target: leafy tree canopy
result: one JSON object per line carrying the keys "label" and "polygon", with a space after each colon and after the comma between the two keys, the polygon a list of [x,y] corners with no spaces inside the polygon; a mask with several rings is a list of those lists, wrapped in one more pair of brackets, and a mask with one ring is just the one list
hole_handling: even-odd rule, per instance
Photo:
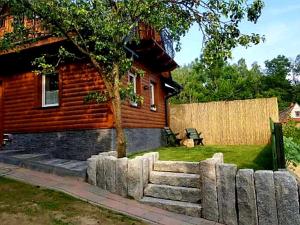
{"label": "leafy tree canopy", "polygon": [[294,61],[284,56],[280,55],[272,60],[265,61],[265,69],[254,63],[249,70],[243,58],[234,64],[230,64],[226,61],[220,60],[207,67],[202,60],[198,60],[187,66],[178,69],[173,72],[173,76],[179,83],[183,84],[184,89],[180,95],[172,99],[173,103],[185,103],[198,102],[221,101],[247,99],[265,97],[278,97],[280,110],[290,105],[291,102],[300,102],[299,68],[299,55]]}

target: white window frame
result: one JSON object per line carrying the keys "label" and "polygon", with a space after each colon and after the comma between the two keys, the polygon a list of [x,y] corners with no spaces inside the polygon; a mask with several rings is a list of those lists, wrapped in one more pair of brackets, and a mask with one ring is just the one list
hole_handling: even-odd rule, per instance
{"label": "white window frame", "polygon": [[[133,82],[133,90],[134,94],[137,94],[137,77],[136,75],[129,72],[128,75],[128,84],[131,84],[131,82],[130,78],[132,78]],[[130,103],[132,106],[137,107],[138,105],[138,103],[136,102],[130,102]]]}
{"label": "white window frame", "polygon": [[54,104],[46,104],[46,76],[50,76],[46,74],[45,74],[43,75],[42,76],[42,107],[46,108],[48,107],[52,107],[59,106],[59,100],[58,98],[58,102]]}
{"label": "white window frame", "polygon": [[[300,111],[295,111],[295,117],[298,118],[300,117]],[[298,115],[297,116],[297,114],[298,114]]]}
{"label": "white window frame", "polygon": [[[156,96],[155,91],[155,85],[157,85],[153,82],[150,82],[150,86],[149,84],[150,88],[150,107],[151,111],[156,111],[157,109],[156,103],[155,100],[155,94]],[[152,106],[155,105],[154,107]]]}

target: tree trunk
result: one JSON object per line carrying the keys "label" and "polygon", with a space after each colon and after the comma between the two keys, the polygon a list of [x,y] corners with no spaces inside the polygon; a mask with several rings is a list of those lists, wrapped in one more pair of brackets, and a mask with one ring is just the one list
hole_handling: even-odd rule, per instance
{"label": "tree trunk", "polygon": [[120,78],[119,65],[114,63],[113,66],[113,83],[107,80],[108,79],[104,76],[104,72],[98,62],[93,57],[89,56],[91,61],[93,65],[102,76],[104,82],[110,98],[111,99],[113,115],[115,125],[117,140],[117,148],[118,158],[121,158],[126,157],[126,140],[125,135],[122,124],[121,107],[121,99],[119,90],[120,88]]}
{"label": "tree trunk", "polygon": [[119,90],[120,86],[119,65],[115,64],[113,66],[114,80],[113,93],[112,104],[113,114],[115,125],[117,141],[117,150],[118,158],[121,158],[126,157],[126,139],[122,124],[121,105],[121,99]]}

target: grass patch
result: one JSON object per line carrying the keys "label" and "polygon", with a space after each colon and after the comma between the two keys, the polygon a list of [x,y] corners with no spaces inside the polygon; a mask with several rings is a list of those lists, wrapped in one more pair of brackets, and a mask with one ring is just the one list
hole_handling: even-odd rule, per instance
{"label": "grass patch", "polygon": [[[179,161],[184,161],[197,162],[212,157],[214,153],[222,152],[224,155],[224,159],[225,163],[231,163],[235,164],[240,168],[252,168],[256,170],[263,169],[272,169],[272,154],[270,146],[258,145],[242,145],[238,146],[197,146],[194,148],[189,149],[185,147],[163,147],[152,151],[158,151],[159,153],[160,160],[172,161],[170,160]],[[135,154],[129,155],[129,158],[133,158],[139,155],[142,155],[146,152],[140,152]]]}
{"label": "grass patch", "polygon": [[142,225],[143,223],[127,216],[113,212],[113,211],[98,207],[72,197],[66,194],[26,184],[6,178],[0,177],[0,217],[1,225],[41,225],[81,225],[92,224],[115,225]]}

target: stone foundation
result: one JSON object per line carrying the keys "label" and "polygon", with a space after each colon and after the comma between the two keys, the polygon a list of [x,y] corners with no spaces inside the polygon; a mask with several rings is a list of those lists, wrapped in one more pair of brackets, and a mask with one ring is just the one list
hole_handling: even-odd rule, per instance
{"label": "stone foundation", "polygon": [[[115,129],[96,129],[94,130],[68,131],[62,132],[53,132],[22,134],[13,134],[13,141],[5,146],[3,150],[23,150],[32,153],[49,153],[52,157],[56,158],[80,160],[85,160],[94,155],[104,152],[115,150]],[[139,129],[124,129],[127,137],[128,148],[127,152],[129,153],[133,152],[154,149],[163,146],[162,133],[162,129],[137,128]]]}

